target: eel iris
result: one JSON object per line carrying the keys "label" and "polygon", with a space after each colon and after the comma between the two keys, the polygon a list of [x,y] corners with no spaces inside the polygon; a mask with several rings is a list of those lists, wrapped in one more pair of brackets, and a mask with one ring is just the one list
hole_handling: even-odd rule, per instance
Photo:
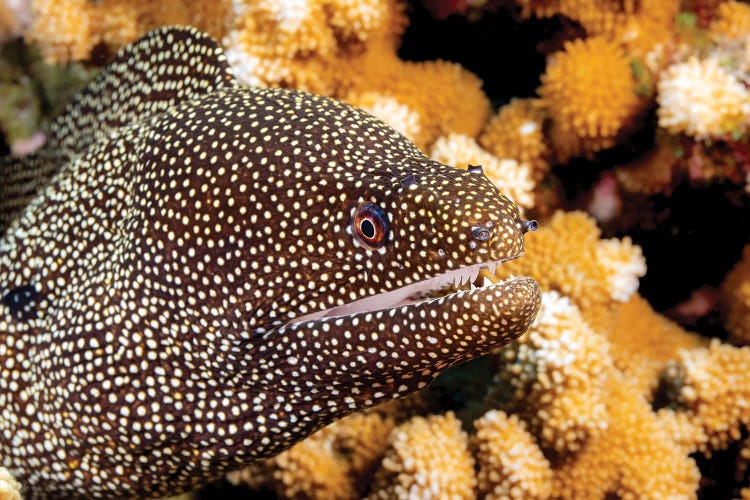
{"label": "eel iris", "polygon": [[46,147],[26,158],[3,160],[0,193],[0,463],[17,476],[29,497],[109,497],[170,495],[202,485],[228,471],[279,452],[342,415],[422,389],[445,368],[486,353],[518,337],[528,328],[540,307],[537,283],[525,277],[445,294],[445,286],[472,283],[480,270],[523,255],[523,233],[532,226],[477,168],[465,172],[432,161],[387,125],[362,111],[328,98],[293,90],[245,88],[235,81],[218,45],[191,28],[161,28],[123,50],[48,128]]}

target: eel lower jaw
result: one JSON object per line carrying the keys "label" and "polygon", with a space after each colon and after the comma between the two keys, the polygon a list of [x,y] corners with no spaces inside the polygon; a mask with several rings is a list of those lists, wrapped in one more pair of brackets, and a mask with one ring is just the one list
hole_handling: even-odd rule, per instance
{"label": "eel lower jaw", "polygon": [[[325,318],[348,316],[359,313],[391,309],[403,306],[447,297],[460,292],[467,292],[471,293],[488,288],[502,286],[507,280],[494,282],[485,276],[480,277],[480,271],[487,270],[488,275],[493,276],[498,265],[506,261],[513,260],[522,256],[517,255],[508,258],[466,266],[390,291],[368,297],[346,304],[308,314],[289,321],[285,326]],[[446,290],[453,293],[445,294]]]}

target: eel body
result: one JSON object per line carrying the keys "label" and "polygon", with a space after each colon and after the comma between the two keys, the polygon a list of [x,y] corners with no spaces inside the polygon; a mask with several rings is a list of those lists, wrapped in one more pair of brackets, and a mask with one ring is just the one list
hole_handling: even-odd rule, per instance
{"label": "eel body", "polygon": [[47,146],[31,157],[0,164],[0,232],[0,462],[23,484],[28,497],[114,497],[171,495],[197,487],[253,461],[272,456],[341,416],[422,389],[445,368],[484,354],[518,337],[528,328],[539,307],[540,293],[534,280],[520,278],[425,299],[426,293],[474,279],[480,270],[522,255],[524,224],[517,209],[479,170],[463,171],[431,161],[391,128],[364,112],[331,99],[291,90],[245,88],[236,83],[217,44],[191,28],[162,28],[128,47],[84,89],[49,128]]}

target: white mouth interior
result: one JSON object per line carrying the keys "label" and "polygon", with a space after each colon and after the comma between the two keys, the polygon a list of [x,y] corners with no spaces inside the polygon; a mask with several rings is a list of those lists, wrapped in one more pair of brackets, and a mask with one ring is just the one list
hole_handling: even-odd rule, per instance
{"label": "white mouth interior", "polygon": [[289,324],[302,322],[327,317],[348,316],[356,313],[367,312],[406,305],[429,299],[424,299],[428,294],[441,290],[451,285],[457,288],[470,284],[468,290],[490,286],[495,284],[485,276],[480,285],[475,283],[481,269],[487,269],[490,275],[494,275],[496,267],[504,260],[499,260],[486,263],[482,263],[464,267],[449,271],[437,276],[405,286],[397,289],[361,299],[347,304],[308,314],[294,319]]}

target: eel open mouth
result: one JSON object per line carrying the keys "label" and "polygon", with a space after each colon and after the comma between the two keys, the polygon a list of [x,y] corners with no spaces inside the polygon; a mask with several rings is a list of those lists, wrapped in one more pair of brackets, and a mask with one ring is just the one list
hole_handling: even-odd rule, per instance
{"label": "eel open mouth", "polygon": [[[344,316],[399,307],[445,297],[461,292],[473,292],[492,287],[501,286],[512,279],[494,282],[486,276],[494,276],[497,266],[504,262],[518,258],[522,255],[517,255],[508,258],[466,266],[393,290],[360,299],[350,303],[301,316],[289,322],[288,325],[324,318]],[[482,270],[487,270],[487,274],[480,274]]]}

